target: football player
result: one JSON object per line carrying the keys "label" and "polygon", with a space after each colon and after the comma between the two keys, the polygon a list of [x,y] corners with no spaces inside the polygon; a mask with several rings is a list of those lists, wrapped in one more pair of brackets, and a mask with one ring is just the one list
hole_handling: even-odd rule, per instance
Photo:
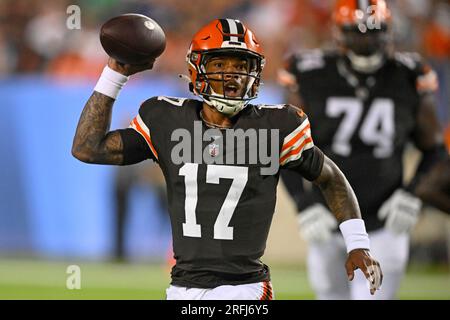
{"label": "football player", "polygon": [[[276,142],[277,165],[296,172],[314,183],[320,188],[339,224],[346,242],[347,257],[345,273],[351,278],[359,267],[371,284],[368,290],[373,295],[381,284],[382,276],[378,262],[369,254],[369,241],[355,195],[345,177],[334,163],[314,146],[307,117],[300,109],[286,105],[250,105],[250,100],[256,98],[264,63],[263,52],[253,32],[237,19],[218,19],[203,27],[193,38],[187,57],[191,91],[201,100],[160,96],[149,99],[143,103],[128,129],[109,131],[113,105],[121,89],[132,74],[152,68],[153,62],[140,66],[124,65],[110,59],[81,115],[73,143],[72,154],[82,162],[117,165],[129,165],[151,158],[158,162],[166,179],[175,258],[176,263],[171,272],[171,284],[167,291],[167,299],[270,299],[274,297],[270,280],[269,268],[261,262],[275,206],[279,170],[269,174],[262,171],[268,163],[259,159],[255,162],[249,161],[252,148],[262,148],[271,139],[258,135],[253,145],[238,146],[220,139],[228,139],[229,132],[245,132],[250,129],[267,130],[275,134],[272,142]],[[182,152],[183,162],[175,157],[180,151],[178,137],[186,135],[192,140]],[[198,126],[203,130],[212,130],[215,134],[207,138],[198,133]],[[245,156],[244,162],[237,165],[229,155]],[[227,155],[227,162],[220,164],[210,159],[219,159],[221,155]]]}
{"label": "football player", "polygon": [[[333,14],[334,30],[337,48],[329,51],[319,49],[293,54],[287,59],[286,68],[279,72],[279,81],[288,88],[289,100],[303,106],[312,124],[311,130],[317,146],[342,169],[356,193],[371,239],[372,251],[383,266],[384,283],[379,295],[372,297],[365,292],[366,284],[364,279],[357,276],[350,285],[340,269],[345,258],[345,247],[342,237],[336,233],[337,222],[317,187],[299,183],[299,176],[294,172],[283,173],[282,177],[298,208],[298,220],[301,233],[309,244],[307,261],[309,280],[319,299],[391,299],[395,297],[408,259],[409,233],[418,219],[422,202],[415,194],[416,184],[435,162],[447,156],[438,122],[435,115],[433,94],[437,88],[437,79],[435,74],[417,54],[392,52],[392,21],[391,14],[384,0],[338,0]],[[412,182],[408,185],[403,185],[403,152],[410,141],[422,152],[423,157]]]}

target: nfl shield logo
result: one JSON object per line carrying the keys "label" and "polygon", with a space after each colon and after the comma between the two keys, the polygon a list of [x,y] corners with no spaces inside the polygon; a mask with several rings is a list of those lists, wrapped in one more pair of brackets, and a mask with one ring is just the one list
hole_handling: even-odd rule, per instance
{"label": "nfl shield logo", "polygon": [[213,143],[209,145],[209,153],[211,156],[212,157],[216,157],[218,155],[219,151],[219,145],[214,143]]}

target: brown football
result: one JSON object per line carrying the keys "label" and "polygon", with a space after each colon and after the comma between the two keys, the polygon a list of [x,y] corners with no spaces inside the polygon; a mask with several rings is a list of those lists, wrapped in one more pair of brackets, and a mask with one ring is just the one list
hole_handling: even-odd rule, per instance
{"label": "brown football", "polygon": [[108,20],[101,28],[100,39],[102,46],[108,55],[118,61],[125,64],[143,64],[155,59],[162,54],[165,49],[166,44],[166,40],[164,32],[157,22],[147,16],[139,14],[124,14]]}

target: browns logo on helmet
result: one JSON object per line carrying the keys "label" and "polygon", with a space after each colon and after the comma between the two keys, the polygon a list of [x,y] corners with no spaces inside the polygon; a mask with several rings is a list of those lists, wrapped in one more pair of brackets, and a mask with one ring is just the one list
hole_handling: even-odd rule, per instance
{"label": "browns logo on helmet", "polygon": [[388,8],[385,0],[338,0],[334,9],[333,17],[335,36],[339,46],[342,48],[349,59],[353,68],[357,71],[364,73],[371,73],[377,70],[383,65],[388,46],[391,41],[391,13]]}
{"label": "browns logo on helmet", "polygon": [[[195,94],[201,96],[206,103],[216,108],[221,112],[231,116],[238,113],[247,105],[249,101],[257,97],[261,74],[265,61],[261,46],[255,36],[253,32],[238,20],[230,19],[216,19],[198,31],[193,38],[188,51],[186,60],[188,64],[188,68],[190,81],[190,90]],[[246,78],[246,87],[242,95],[238,97],[232,97],[214,92],[211,85],[211,81],[218,81],[214,77],[210,77],[214,74],[206,72],[206,63],[213,57],[218,56],[237,56],[246,60],[249,67],[247,72],[234,72],[232,73]],[[223,73],[220,81],[224,81]]]}

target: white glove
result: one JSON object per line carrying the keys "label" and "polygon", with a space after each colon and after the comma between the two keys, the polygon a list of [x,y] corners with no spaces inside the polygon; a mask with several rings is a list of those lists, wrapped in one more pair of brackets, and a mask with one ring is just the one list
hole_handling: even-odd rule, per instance
{"label": "white glove", "polygon": [[398,189],[393,193],[389,199],[384,202],[378,212],[378,216],[381,220],[386,219],[385,226],[388,229],[397,234],[405,233],[409,233],[414,226],[418,222],[418,217],[422,207],[422,201],[418,198],[402,189]]}
{"label": "white glove", "polygon": [[308,242],[324,242],[330,239],[333,231],[337,226],[337,220],[333,215],[324,205],[320,204],[315,204],[307,208],[300,213],[298,217],[300,232],[304,239]]}

